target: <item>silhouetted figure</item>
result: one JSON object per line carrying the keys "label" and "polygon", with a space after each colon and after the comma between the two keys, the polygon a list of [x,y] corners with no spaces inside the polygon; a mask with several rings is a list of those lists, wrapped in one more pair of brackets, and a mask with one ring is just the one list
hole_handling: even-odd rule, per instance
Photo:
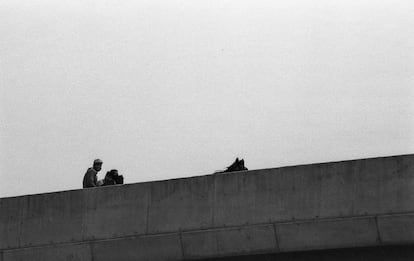
{"label": "silhouetted figure", "polygon": [[83,188],[96,187],[98,186],[97,175],[100,170],[101,170],[103,162],[99,159],[95,159],[93,163],[93,167],[88,169],[84,176],[83,183]]}
{"label": "silhouetted figure", "polygon": [[249,170],[245,167],[244,163],[244,159],[239,160],[239,158],[235,158],[237,159],[228,167],[227,168],[224,172],[229,172],[238,171]]}
{"label": "silhouetted figure", "polygon": [[111,169],[113,170],[107,172],[105,177],[103,181],[103,186],[114,185],[119,184],[123,184],[124,182],[123,176],[118,174],[118,170],[114,169]]}

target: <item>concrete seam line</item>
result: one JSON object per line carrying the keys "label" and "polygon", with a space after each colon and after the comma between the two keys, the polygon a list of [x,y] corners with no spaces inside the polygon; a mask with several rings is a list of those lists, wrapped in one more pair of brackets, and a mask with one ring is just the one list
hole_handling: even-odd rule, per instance
{"label": "concrete seam line", "polygon": [[382,217],[387,217],[391,216],[389,217],[408,216],[414,216],[414,212],[410,211],[412,212],[397,212],[390,214],[380,214],[375,216]]}
{"label": "concrete seam line", "polygon": [[273,223],[273,227],[275,240],[275,245],[276,251],[280,252],[279,241],[277,231],[276,225],[277,224]]}
{"label": "concrete seam line", "polygon": [[[192,230],[181,230],[181,233],[188,234],[200,233],[211,232],[225,231],[242,229],[246,228],[250,228],[266,226],[270,226],[274,223],[259,223],[255,224],[250,224],[234,226],[220,227],[204,229]],[[170,232],[173,233],[175,232]]]}
{"label": "concrete seam line", "polygon": [[92,261],[94,261],[94,255],[93,251],[94,253],[93,248],[93,243],[89,243],[88,245],[89,245],[91,260]]}
{"label": "concrete seam line", "polygon": [[[379,215],[377,216],[373,215],[357,216],[353,217],[331,218],[314,219],[306,220],[301,220],[285,222],[261,223],[245,225],[231,226],[227,227],[213,228],[194,230],[180,230],[180,233],[195,233],[199,232],[212,231],[232,229],[252,227],[264,225],[270,225],[274,224],[278,225],[289,224],[317,223],[331,222],[344,220],[367,219],[378,217],[389,216],[394,216],[392,215],[386,214],[384,215]],[[166,233],[143,234],[137,235],[137,234],[112,238],[106,238],[89,240],[66,242],[56,242],[55,244],[56,246],[65,245],[73,245],[89,243],[93,242],[97,242],[128,239],[143,237],[160,236],[173,235],[178,233],[176,232],[164,232]],[[25,249],[36,248],[40,248],[50,246],[50,244],[38,244],[40,245],[35,245],[23,247],[8,248],[4,249],[0,249],[0,251],[9,250]],[[396,216],[409,215],[414,215],[414,212],[408,212],[404,213],[395,213]]]}
{"label": "concrete seam line", "polygon": [[[206,228],[194,230],[195,229],[189,230],[179,230],[183,233],[193,233],[210,231],[214,231],[227,230],[243,228],[254,227],[269,225],[275,224],[279,225],[294,224],[317,223],[324,223],[340,221],[347,220],[362,220],[374,218],[376,217],[373,215],[365,215],[365,216],[343,217],[337,217],[325,218],[315,219],[297,220],[293,221],[273,222],[264,222],[252,224],[237,225],[217,227]],[[161,233],[159,234],[163,234],[165,233]],[[175,232],[170,232],[173,233]]]}
{"label": "concrete seam line", "polygon": [[149,230],[149,218],[150,208],[152,197],[153,186],[154,185],[150,184],[149,195],[147,195],[147,204],[146,219],[146,223],[145,234],[148,234]]}
{"label": "concrete seam line", "polygon": [[184,246],[183,243],[181,230],[178,235],[179,237],[180,244],[182,256],[182,260],[185,260]]}
{"label": "concrete seam line", "polygon": [[378,216],[375,217],[375,222],[377,233],[377,240],[381,245],[382,243],[381,234],[380,232],[378,220]]}
{"label": "concrete seam line", "polygon": [[[232,228],[248,227],[275,223],[278,224],[290,224],[305,223],[324,222],[337,221],[347,219],[347,220],[362,219],[369,218],[373,218],[377,216],[383,217],[388,216],[395,216],[414,215],[413,211],[408,212],[397,212],[390,214],[371,214],[351,216],[345,216],[339,217],[335,216],[319,218],[300,219],[292,220],[273,221],[265,222],[261,222],[253,224],[240,224],[218,227],[213,227],[200,229],[196,230],[192,229],[181,229],[180,231],[184,233],[198,231],[204,231],[221,229]],[[172,233],[174,232],[169,232]],[[150,235],[152,234],[147,234]]]}
{"label": "concrete seam line", "polygon": [[215,218],[216,210],[215,212],[216,204],[216,200],[217,196],[216,185],[217,176],[213,175],[213,199],[212,216],[212,226],[215,226]]}
{"label": "concrete seam line", "polygon": [[375,215],[360,215],[358,216],[352,216],[336,217],[316,218],[308,219],[296,220],[288,221],[274,222],[277,224],[296,224],[313,223],[317,223],[332,222],[344,220],[350,220],[367,219],[374,218],[377,216]]}
{"label": "concrete seam line", "polygon": [[[26,208],[20,207],[20,209],[18,213],[18,218],[19,222],[18,233],[19,236],[18,241],[18,246],[21,247],[22,245],[22,240],[23,228],[22,230],[23,224],[23,209],[27,209]],[[29,205],[29,197],[25,197],[24,202],[25,202],[24,205],[27,206]],[[19,203],[20,205],[20,202]]]}
{"label": "concrete seam line", "polygon": [[[83,193],[82,201],[81,205],[82,209],[82,213],[87,213],[87,203],[89,199],[89,196],[90,194],[86,192],[87,193]],[[86,231],[85,226],[86,228],[85,221],[85,216],[87,215],[83,214],[81,220],[81,236],[83,241],[86,237]]]}

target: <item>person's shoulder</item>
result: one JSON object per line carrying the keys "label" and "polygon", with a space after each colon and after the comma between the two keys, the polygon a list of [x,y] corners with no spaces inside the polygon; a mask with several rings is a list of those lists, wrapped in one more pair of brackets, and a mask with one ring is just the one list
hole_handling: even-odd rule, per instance
{"label": "person's shoulder", "polygon": [[85,174],[92,174],[96,172],[92,169],[94,168],[88,168]]}

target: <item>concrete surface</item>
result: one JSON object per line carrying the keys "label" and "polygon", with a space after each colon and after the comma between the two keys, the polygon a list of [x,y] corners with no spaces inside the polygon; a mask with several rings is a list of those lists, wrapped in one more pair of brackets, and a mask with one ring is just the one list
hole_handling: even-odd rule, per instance
{"label": "concrete surface", "polygon": [[179,234],[169,234],[167,235],[147,236],[135,238],[130,238],[117,240],[103,241],[93,243],[93,261],[125,261],[148,260],[154,261],[171,260],[181,260],[183,259]]}
{"label": "concrete surface", "polygon": [[228,229],[209,230],[183,233],[182,237],[184,257],[187,259],[216,256],[228,256],[233,254],[237,254],[261,252],[273,252],[278,251],[276,240],[276,237],[273,225],[259,225],[248,227]]}
{"label": "concrete surface", "polygon": [[77,244],[75,245],[69,245],[51,246],[39,248],[31,248],[18,250],[8,251],[4,252],[4,261],[45,261],[52,260],[56,261],[60,260],[71,261],[93,261],[92,257],[91,252],[89,245],[85,244]]}
{"label": "concrete surface", "polygon": [[313,221],[300,223],[282,224],[276,225],[276,228],[280,250],[283,252],[299,250],[308,250],[332,248],[355,247],[370,246],[378,244],[379,240],[376,226],[376,222],[374,218],[352,218],[348,219]]}
{"label": "concrete surface", "polygon": [[412,261],[414,254],[414,247],[410,246],[402,245],[400,246],[387,246],[367,247],[363,247],[347,249],[336,249],[312,251],[280,253],[269,254],[251,255],[230,257],[220,258],[202,259],[202,261],[280,261]]}
{"label": "concrete surface", "polygon": [[409,156],[384,158],[298,166],[276,169],[250,171],[238,174],[220,175],[216,177],[216,193],[215,226],[227,226],[259,223],[334,217],[347,217],[383,213],[414,212],[414,156]]}
{"label": "concrete surface", "polygon": [[0,199],[0,249],[4,249],[15,248],[20,246],[20,235],[22,219],[23,215],[22,213],[26,207],[26,197],[17,197],[13,198]]}
{"label": "concrete surface", "polygon": [[85,194],[80,191],[74,191],[70,193],[58,193],[42,194],[34,196],[25,197],[25,206],[22,210],[22,215],[20,218],[20,246],[28,247],[53,243],[60,243],[71,242],[73,239],[77,241],[82,238],[83,212],[84,203],[83,198]]}
{"label": "concrete surface", "polygon": [[[0,199],[0,249],[3,253],[3,261],[14,260],[25,260],[26,256],[47,261],[59,254],[54,249],[63,248],[61,259],[75,260],[79,257],[85,261],[85,249],[89,249],[94,260],[108,260],[115,253],[124,253],[120,260],[178,260],[182,258],[203,258],[267,252],[303,251],[313,249],[323,249],[393,244],[414,244],[414,155],[397,156],[238,172],[153,182],[52,193]],[[80,250],[72,256],[64,254]]]}
{"label": "concrete surface", "polygon": [[380,217],[378,219],[379,234],[380,234],[382,242],[388,244],[397,243],[410,243],[414,242],[414,214],[410,214],[406,215],[392,215]]}
{"label": "concrete surface", "polygon": [[151,183],[144,183],[137,187],[133,185],[129,185],[110,187],[104,187],[97,189],[83,191],[84,197],[84,203],[82,229],[82,240],[88,240],[109,238],[134,235],[145,234],[147,229],[148,217],[148,205],[151,188]]}
{"label": "concrete surface", "polygon": [[196,178],[182,179],[177,179],[158,182],[153,182],[151,188],[151,200],[149,208],[148,233],[170,232],[183,230],[209,228],[213,226],[214,188],[214,180],[213,176],[205,176]]}

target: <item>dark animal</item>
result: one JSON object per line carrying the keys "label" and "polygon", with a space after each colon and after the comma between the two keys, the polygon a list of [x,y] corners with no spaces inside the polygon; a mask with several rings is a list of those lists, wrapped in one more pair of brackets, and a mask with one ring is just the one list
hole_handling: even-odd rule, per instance
{"label": "dark animal", "polygon": [[239,158],[235,158],[237,159],[229,166],[223,171],[218,171],[214,173],[223,173],[227,172],[242,171],[247,170],[249,169],[245,167],[244,163],[244,159],[239,160]]}
{"label": "dark animal", "polygon": [[115,169],[112,170],[107,172],[105,178],[104,178],[102,186],[115,185],[119,184],[123,184],[124,183],[124,179],[122,175],[119,175],[117,170]]}
{"label": "dark animal", "polygon": [[244,159],[239,160],[239,158],[235,158],[237,159],[228,167],[227,168],[224,172],[228,172],[239,171],[247,170],[249,169],[245,167],[244,163]]}
{"label": "dark animal", "polygon": [[114,176],[114,181],[115,179],[116,184],[124,184],[124,179],[123,175],[117,175],[119,176]]}

